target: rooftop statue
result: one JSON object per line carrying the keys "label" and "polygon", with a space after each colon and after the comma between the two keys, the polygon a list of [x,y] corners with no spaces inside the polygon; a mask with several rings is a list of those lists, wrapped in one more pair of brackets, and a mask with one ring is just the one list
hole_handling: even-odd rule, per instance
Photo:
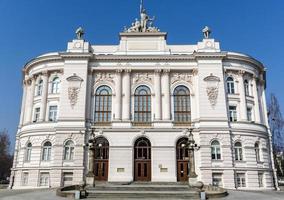
{"label": "rooftop statue", "polygon": [[75,34],[76,32],[77,38],[79,40],[83,39],[84,31],[82,27],[80,27],[76,30]]}
{"label": "rooftop statue", "polygon": [[155,17],[153,17],[151,18],[147,13],[146,9],[144,8],[143,7],[143,0],[141,0],[140,9],[140,22],[136,17],[135,22],[132,23],[131,27],[127,28],[125,28],[124,32],[159,32],[160,30],[156,27],[153,26],[153,23],[155,19]]}
{"label": "rooftop statue", "polygon": [[207,26],[206,25],[202,31],[205,39],[209,39],[211,33],[211,29]]}

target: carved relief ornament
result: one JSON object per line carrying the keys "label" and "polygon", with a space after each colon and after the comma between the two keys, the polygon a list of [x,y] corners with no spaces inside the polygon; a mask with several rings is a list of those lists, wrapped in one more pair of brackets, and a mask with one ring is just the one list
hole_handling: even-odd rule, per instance
{"label": "carved relief ornament", "polygon": [[179,81],[184,81],[190,83],[192,83],[192,75],[188,73],[173,73],[171,80],[172,84],[173,84]]}
{"label": "carved relief ornament", "polygon": [[100,82],[105,81],[109,82],[114,83],[114,77],[112,73],[103,72],[99,72],[95,74],[95,84],[99,83]]}
{"label": "carved relief ornament", "polygon": [[152,75],[149,75],[149,73],[137,73],[134,75],[134,79],[133,80],[135,84],[141,82],[148,82],[152,83]]}
{"label": "carved relief ornament", "polygon": [[79,94],[81,88],[81,84],[83,81],[84,80],[75,74],[73,74],[73,75],[67,78],[68,84],[69,84],[68,89],[68,98],[70,102],[70,103],[72,110],[77,103]]}
{"label": "carved relief ornament", "polygon": [[210,76],[207,76],[204,80],[207,84],[206,88],[206,92],[208,97],[208,99],[212,107],[214,108],[217,103],[219,89],[219,85],[220,79],[219,77],[213,76],[213,74],[210,74]]}

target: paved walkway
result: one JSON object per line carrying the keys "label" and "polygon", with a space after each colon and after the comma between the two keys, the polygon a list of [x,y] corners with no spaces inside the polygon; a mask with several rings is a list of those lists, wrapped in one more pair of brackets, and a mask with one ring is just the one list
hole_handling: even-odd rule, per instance
{"label": "paved walkway", "polygon": [[[58,197],[55,193],[55,189],[31,190],[10,190],[0,189],[0,200],[67,200],[67,198]],[[220,200],[283,200],[284,198],[284,191],[279,192],[273,191],[257,191],[259,192],[251,191],[229,191],[229,196],[219,199]]]}

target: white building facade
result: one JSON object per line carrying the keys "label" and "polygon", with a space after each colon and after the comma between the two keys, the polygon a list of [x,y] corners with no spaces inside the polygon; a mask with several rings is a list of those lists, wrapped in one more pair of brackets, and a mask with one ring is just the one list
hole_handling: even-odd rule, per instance
{"label": "white building facade", "polygon": [[[93,45],[82,39],[81,35],[68,44],[67,51],[45,54],[28,62],[23,69],[24,74],[22,106],[19,127],[16,138],[15,153],[10,186],[16,188],[58,187],[64,185],[77,184],[84,180],[92,162],[96,181],[120,182],[147,181],[156,182],[175,182],[187,180],[188,166],[188,154],[186,148],[187,135],[191,130],[198,147],[195,152],[195,170],[199,180],[207,184],[218,185],[225,188],[260,189],[274,189],[274,168],[271,153],[271,141],[268,126],[265,92],[265,70],[263,65],[254,58],[238,53],[221,51],[219,43],[205,34],[205,38],[194,45],[168,45],[166,40],[167,34],[159,31],[139,32],[127,31],[120,34],[120,44],[107,46]],[[90,136],[95,138],[95,145],[94,155],[90,154],[88,143]]]}

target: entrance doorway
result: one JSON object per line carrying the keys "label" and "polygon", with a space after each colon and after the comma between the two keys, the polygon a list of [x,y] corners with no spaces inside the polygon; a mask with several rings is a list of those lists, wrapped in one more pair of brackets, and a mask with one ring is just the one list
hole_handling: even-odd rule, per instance
{"label": "entrance doorway", "polygon": [[182,138],[178,140],[176,148],[177,169],[177,181],[180,182],[186,182],[188,181],[189,165],[189,158],[188,149],[186,146],[186,144],[188,140],[187,138]]}
{"label": "entrance doorway", "polygon": [[150,141],[146,138],[140,138],[136,140],[134,147],[134,180],[137,181],[151,181],[151,145]]}
{"label": "entrance doorway", "polygon": [[101,137],[100,137],[95,140],[95,151],[94,168],[95,180],[100,181],[107,181],[108,179],[108,171],[109,153],[109,144],[108,142],[105,138]]}

